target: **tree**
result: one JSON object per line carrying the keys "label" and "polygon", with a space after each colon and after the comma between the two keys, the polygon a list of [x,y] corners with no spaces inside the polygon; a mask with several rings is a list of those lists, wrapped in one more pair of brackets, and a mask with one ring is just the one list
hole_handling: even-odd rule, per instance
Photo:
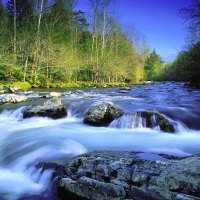
{"label": "tree", "polygon": [[189,7],[180,9],[179,11],[179,15],[185,19],[189,24],[189,26],[188,28],[190,33],[190,37],[191,41],[193,44],[199,41],[200,39],[200,0],[194,0],[193,4]]}
{"label": "tree", "polygon": [[156,52],[154,48],[152,52],[150,55],[147,59],[145,63],[145,67],[146,77],[147,80],[154,80],[158,79],[159,75],[161,71],[162,63],[163,63],[161,58]]}
{"label": "tree", "polygon": [[191,84],[200,87],[200,34],[200,2],[199,0],[195,0],[193,4],[190,7],[186,8],[182,8],[179,12],[179,13],[189,24],[189,28],[188,28],[190,35],[190,42],[186,50],[180,52],[174,62],[170,64],[165,66],[165,71],[167,71],[168,75],[168,80],[170,76],[172,79],[180,81],[190,81]]}
{"label": "tree", "polygon": [[63,82],[92,81],[96,83],[113,82],[137,82],[143,78],[143,66],[146,55],[146,52],[140,52],[136,42],[138,35],[133,32],[126,31],[117,21],[111,5],[111,0],[90,0],[91,4],[92,18],[88,20],[84,12],[75,9],[76,0],[9,0],[6,7],[0,4],[0,24],[2,28],[0,31],[0,70],[2,80],[9,81],[19,80],[20,81],[27,81],[35,86],[45,87],[58,82]]}

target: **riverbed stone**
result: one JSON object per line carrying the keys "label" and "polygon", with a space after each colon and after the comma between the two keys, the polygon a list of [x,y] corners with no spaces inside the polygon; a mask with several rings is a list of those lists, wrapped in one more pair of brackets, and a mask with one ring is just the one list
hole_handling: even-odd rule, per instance
{"label": "riverbed stone", "polygon": [[[114,199],[155,200],[178,200],[182,198],[186,200],[196,200],[200,199],[200,174],[199,170],[200,166],[200,156],[198,155],[183,157],[170,157],[164,162],[160,160],[148,160],[141,157],[138,152],[112,151],[95,151],[80,156],[69,162],[65,167],[66,169],[73,166],[73,172],[67,173],[66,170],[64,177],[61,178],[58,186],[59,190],[59,195],[61,199],[75,200],[82,199],[86,200],[105,199],[114,200]],[[96,177],[95,167],[99,166],[99,161],[100,159],[102,172]],[[82,175],[76,176],[77,172],[82,169],[86,170],[86,172]],[[114,163],[121,163],[119,168],[110,167]],[[165,158],[165,155],[160,155],[160,157]],[[89,170],[87,173],[86,166]],[[107,174],[108,170],[111,173]],[[101,175],[101,181],[99,178]]]}
{"label": "riverbed stone", "polygon": [[107,126],[115,119],[119,118],[123,113],[122,109],[118,107],[118,106],[111,102],[103,101],[100,101],[93,103],[86,112],[84,119],[84,123],[91,125],[98,126]]}
{"label": "riverbed stone", "polygon": [[174,122],[169,120],[166,116],[156,111],[140,111],[132,113],[128,114],[125,114],[118,119],[112,122],[110,126],[110,127],[119,128],[123,127],[124,128],[142,128],[140,127],[154,128],[158,127],[161,131],[170,133],[174,133],[175,131],[175,124]]}
{"label": "riverbed stone", "polygon": [[59,92],[50,92],[49,95],[49,97],[58,98],[62,96],[63,95]]}
{"label": "riverbed stone", "polygon": [[[110,183],[107,183],[83,176],[84,177],[79,178],[78,181],[73,181],[72,179],[68,178],[61,179],[60,184],[60,191],[64,190],[63,191],[63,194],[65,194],[65,191],[69,191],[66,194],[66,199],[82,199],[82,198],[86,199],[90,199],[97,200],[95,199],[101,200],[108,199],[119,200],[123,197],[124,198],[126,194],[124,188],[118,185]],[[73,198],[69,197],[73,196]]]}
{"label": "riverbed stone", "polygon": [[19,87],[13,86],[0,86],[0,93],[17,93],[21,92],[21,89]]}
{"label": "riverbed stone", "polygon": [[175,131],[174,125],[170,121],[165,115],[160,113],[156,111],[144,111],[140,112],[137,112],[137,114],[140,114],[142,118],[145,118],[146,120],[146,127],[152,128],[156,126],[159,126],[162,131],[170,133],[174,133]]}
{"label": "riverbed stone", "polygon": [[62,103],[60,99],[51,99],[47,101],[42,105],[40,105],[29,108],[23,112],[23,117],[26,118],[37,116],[44,117],[49,117],[55,119],[61,118],[67,116],[67,113],[65,105],[63,104]]}
{"label": "riverbed stone", "polygon": [[9,95],[4,96],[0,101],[1,104],[8,103],[15,103],[24,102],[28,100],[28,97],[19,95],[11,94],[7,94]]}

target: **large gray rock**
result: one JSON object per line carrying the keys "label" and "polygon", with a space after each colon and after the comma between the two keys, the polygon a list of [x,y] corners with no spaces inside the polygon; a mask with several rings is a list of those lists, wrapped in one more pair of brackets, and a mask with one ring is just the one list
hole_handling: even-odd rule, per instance
{"label": "large gray rock", "polygon": [[139,115],[143,118],[145,119],[146,123],[146,127],[150,128],[154,128],[155,126],[159,126],[161,130],[165,132],[174,133],[175,131],[174,125],[170,121],[166,116],[156,111],[144,111],[140,112],[137,112],[137,115]]}
{"label": "large gray rock", "polygon": [[[67,196],[69,199],[76,199],[76,195],[78,199],[84,198],[89,199],[96,199],[100,200],[109,199],[120,199],[121,197],[125,197],[126,194],[124,188],[120,186],[110,183],[103,182],[84,176],[75,181],[74,181],[70,178],[65,178],[61,179],[60,183],[60,187],[65,188],[63,189],[69,192]],[[72,195],[75,194],[74,196]]]}
{"label": "large gray rock", "polygon": [[143,158],[141,153],[131,152],[96,151],[91,153],[85,154],[74,159],[66,165],[65,177],[60,180],[58,188],[59,188],[59,196],[63,199],[71,200],[86,199],[84,200],[90,199],[94,200],[98,199],[103,200],[111,199],[115,200],[120,199],[149,200],[200,200],[200,175],[199,171],[200,165],[200,156],[178,157],[163,155],[155,155],[155,159],[148,160]]}
{"label": "large gray rock", "polygon": [[90,107],[86,112],[84,119],[84,123],[96,126],[107,126],[115,119],[119,118],[123,113],[121,108],[120,108],[116,105],[111,102],[104,101],[101,101],[93,103]]}
{"label": "large gray rock", "polygon": [[13,94],[9,94],[7,95],[0,100],[0,103],[4,104],[5,103],[15,103],[24,102],[28,100],[28,97],[24,96],[17,95]]}
{"label": "large gray rock", "polygon": [[66,108],[65,107],[62,103],[61,100],[57,99],[51,99],[47,101],[42,105],[35,106],[24,111],[23,116],[24,118],[35,117],[33,116],[49,117],[55,119],[61,118],[66,116],[67,114]]}
{"label": "large gray rock", "polygon": [[61,97],[63,95],[59,92],[50,92],[49,95],[50,97],[57,98]]}
{"label": "large gray rock", "polygon": [[133,88],[129,87],[123,87],[119,88],[119,93],[127,93]]}
{"label": "large gray rock", "polygon": [[154,111],[140,111],[130,114],[126,114],[122,116],[118,119],[114,121],[110,124],[110,127],[121,128],[140,128],[144,127],[151,128],[159,127],[162,131],[170,133],[174,133],[175,131],[174,124],[164,115],[158,112]]}

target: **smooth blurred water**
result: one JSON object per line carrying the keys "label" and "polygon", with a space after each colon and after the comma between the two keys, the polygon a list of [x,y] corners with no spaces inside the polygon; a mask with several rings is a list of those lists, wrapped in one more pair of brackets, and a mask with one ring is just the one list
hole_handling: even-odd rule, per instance
{"label": "smooth blurred water", "polygon": [[[22,113],[26,106],[40,104],[47,100],[38,98],[34,95],[26,94],[31,96],[32,101],[26,103],[0,105],[0,124],[0,199],[16,200],[25,195],[32,195],[45,194],[52,180],[53,170],[49,169],[44,170],[36,165],[40,163],[54,159],[60,160],[64,158],[78,155],[93,150],[120,150],[143,151],[151,153],[165,153],[177,155],[187,155],[200,153],[200,91],[198,90],[185,87],[182,83],[172,83],[168,82],[159,84],[140,86],[136,86],[129,92],[124,94],[118,93],[118,88],[98,89],[88,89],[82,93],[73,94],[62,97],[62,100],[66,105],[68,109],[68,117],[56,120],[48,118],[37,117],[26,119],[22,119]],[[135,111],[150,110],[157,110],[163,113],[176,124],[176,134],[163,133],[157,127],[153,129],[144,128],[139,118],[137,124],[132,126],[123,125],[130,119],[124,118],[121,122],[120,128],[116,125],[109,127],[94,127],[83,124],[83,115],[87,108],[94,102],[99,100],[106,100],[114,102],[124,109],[126,113],[131,113]]]}

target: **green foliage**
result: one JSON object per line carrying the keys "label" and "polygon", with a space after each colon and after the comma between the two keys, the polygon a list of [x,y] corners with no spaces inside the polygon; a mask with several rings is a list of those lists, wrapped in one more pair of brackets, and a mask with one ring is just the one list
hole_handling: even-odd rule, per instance
{"label": "green foliage", "polygon": [[200,87],[200,37],[199,33],[200,29],[200,2],[199,0],[195,0],[192,5],[186,8],[182,8],[180,11],[181,16],[189,23],[189,36],[190,43],[188,49],[180,52],[174,62],[168,63],[165,65],[164,69],[165,79],[168,80],[185,81],[189,81],[190,85]]}
{"label": "green foliage", "polygon": [[21,75],[22,75],[19,67],[17,67],[11,64],[0,64],[0,80],[6,81],[7,82],[11,82],[16,81],[21,79]]}
{"label": "green foliage", "polygon": [[199,42],[194,45],[191,46],[188,51],[184,51],[180,52],[175,61],[166,65],[165,66],[165,79],[169,80],[171,79],[179,81],[190,81],[191,83],[191,85],[196,85],[198,86],[200,82],[200,42]]}
{"label": "green foliage", "polygon": [[155,80],[159,79],[160,73],[161,75],[162,67],[163,63],[161,57],[156,53],[155,48],[147,59],[145,63],[145,67],[146,79],[149,80]]}
{"label": "green foliage", "polygon": [[50,83],[50,88],[81,88],[90,87],[94,87],[99,86],[99,85],[92,82],[73,82],[67,83],[61,82],[58,82],[54,83]]}
{"label": "green foliage", "polygon": [[14,82],[9,85],[14,86],[15,86],[19,88],[24,91],[26,91],[31,88],[31,85],[27,82]]}
{"label": "green foliage", "polygon": [[151,54],[147,62],[148,50],[146,47],[143,52],[140,53],[134,42],[138,37],[122,29],[110,10],[110,1],[103,0],[96,4],[92,4],[99,1],[91,1],[93,16],[92,18],[88,20],[85,13],[74,9],[75,0],[61,0],[49,1],[45,0],[43,5],[43,1],[23,0],[16,1],[16,26],[14,26],[14,0],[9,0],[6,7],[0,4],[0,24],[2,28],[0,30],[0,81],[11,82],[21,81],[30,83],[34,87],[90,87],[107,83],[136,83],[144,79],[144,65],[146,60],[146,73],[149,78],[155,79],[159,73],[161,58],[156,54]]}

